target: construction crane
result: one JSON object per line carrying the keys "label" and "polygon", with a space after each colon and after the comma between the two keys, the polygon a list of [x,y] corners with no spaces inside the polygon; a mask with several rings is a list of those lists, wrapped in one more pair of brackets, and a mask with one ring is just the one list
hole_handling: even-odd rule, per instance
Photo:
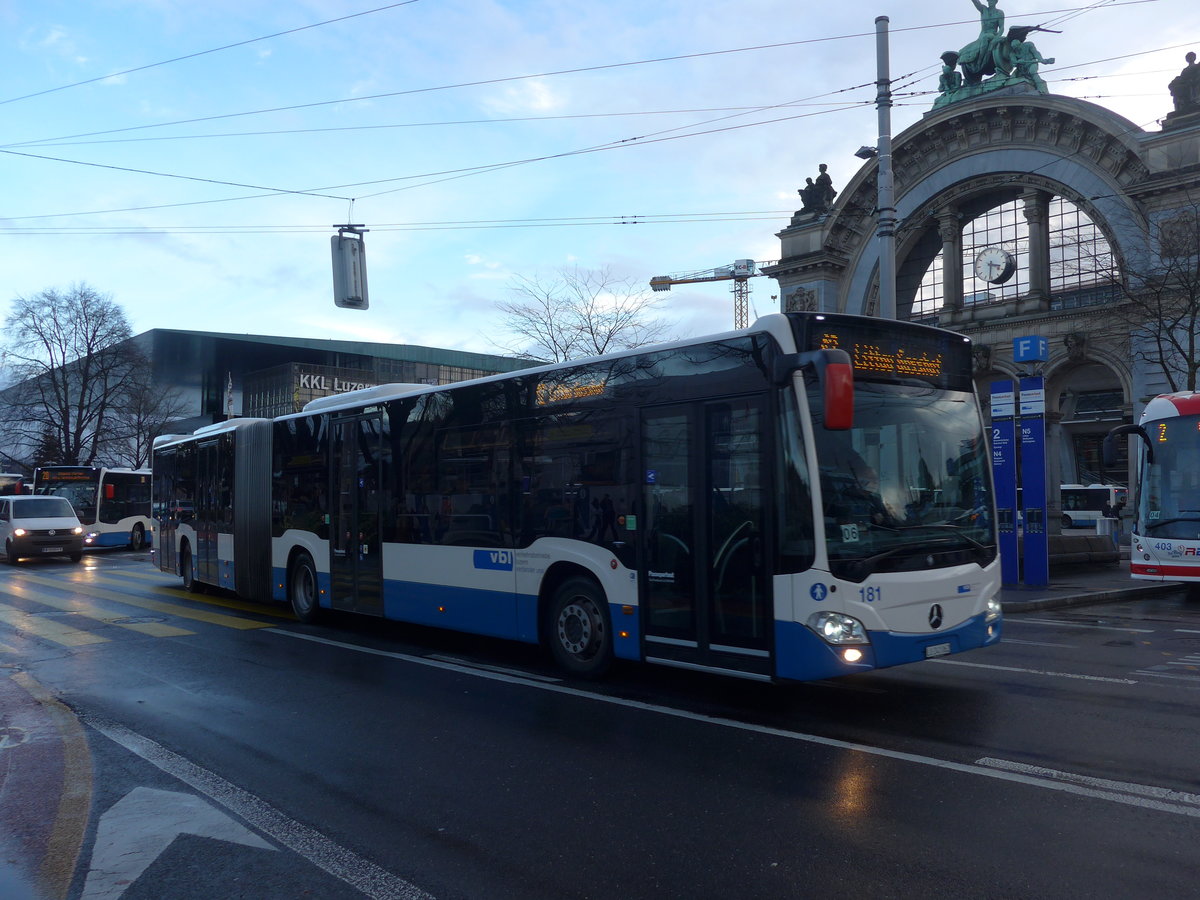
{"label": "construction crane", "polygon": [[734,324],[737,329],[748,327],[749,297],[748,279],[763,274],[759,268],[774,265],[777,261],[759,262],[749,259],[739,259],[730,265],[694,272],[652,277],[649,283],[652,291],[669,291],[673,285],[733,280],[731,290],[734,296]]}

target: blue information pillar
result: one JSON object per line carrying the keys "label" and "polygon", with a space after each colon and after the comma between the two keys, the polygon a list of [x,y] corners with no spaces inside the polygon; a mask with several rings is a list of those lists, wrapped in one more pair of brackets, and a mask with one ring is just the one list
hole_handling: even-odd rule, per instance
{"label": "blue information pillar", "polygon": [[1019,419],[1021,451],[1022,504],[1024,508],[1024,537],[1023,542],[1024,584],[1031,586],[1046,586],[1049,582],[1047,515],[1047,469],[1045,431],[1045,399],[1044,378],[1040,375],[1020,379]]}
{"label": "blue information pillar", "polygon": [[1003,584],[1017,584],[1020,580],[1017,525],[1017,460],[1014,425],[1015,403],[1015,392],[1013,381],[998,381],[991,384],[992,458],[992,469],[997,508],[997,520]]}

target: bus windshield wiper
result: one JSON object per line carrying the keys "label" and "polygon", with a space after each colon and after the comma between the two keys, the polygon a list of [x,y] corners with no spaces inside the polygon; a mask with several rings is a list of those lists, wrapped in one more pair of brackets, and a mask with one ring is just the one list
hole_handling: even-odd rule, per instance
{"label": "bus windshield wiper", "polygon": [[1180,522],[1200,522],[1200,516],[1185,516],[1183,517],[1177,517],[1151,522],[1147,522],[1147,529],[1154,529]]}
{"label": "bus windshield wiper", "polygon": [[923,524],[896,527],[872,523],[872,527],[891,532],[900,533],[926,529],[947,532],[967,543],[976,550],[987,550],[986,546],[965,532],[962,526],[930,524]]}

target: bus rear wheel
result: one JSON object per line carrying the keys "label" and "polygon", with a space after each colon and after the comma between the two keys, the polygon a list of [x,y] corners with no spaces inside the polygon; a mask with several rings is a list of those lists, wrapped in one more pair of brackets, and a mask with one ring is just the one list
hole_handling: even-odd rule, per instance
{"label": "bus rear wheel", "polygon": [[145,545],[145,532],[143,524],[139,523],[134,525],[131,533],[130,548],[135,551],[140,551],[144,549]]}
{"label": "bus rear wheel", "polygon": [[567,580],[555,591],[550,605],[547,626],[547,635],[552,655],[559,666],[573,674],[589,678],[598,678],[608,671],[612,661],[613,643],[605,595],[599,585],[589,577],[575,577]]}
{"label": "bus rear wheel", "polygon": [[300,553],[291,565],[288,582],[288,594],[292,609],[297,619],[304,623],[312,623],[317,620],[320,610],[318,595],[318,586],[316,569],[311,557],[306,553]]}
{"label": "bus rear wheel", "polygon": [[182,577],[184,590],[190,593],[201,593],[203,589],[202,584],[196,580],[193,571],[191,550],[189,545],[185,543],[182,547],[180,553],[180,572]]}

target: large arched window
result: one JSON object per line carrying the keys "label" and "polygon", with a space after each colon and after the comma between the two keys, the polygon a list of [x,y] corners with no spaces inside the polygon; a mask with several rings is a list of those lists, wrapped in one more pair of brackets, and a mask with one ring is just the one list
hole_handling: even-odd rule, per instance
{"label": "large arched window", "polygon": [[[963,223],[961,235],[962,306],[1008,302],[1028,293],[1033,279],[1030,270],[1030,234],[1022,200],[1013,198]],[[1050,199],[1046,217],[1049,244],[1048,267],[1049,300],[1051,309],[1098,305],[1117,296],[1117,269],[1114,255],[1101,229],[1082,209],[1062,196]],[[922,318],[938,314],[945,305],[944,250],[938,249],[926,268],[913,296],[912,318]],[[982,272],[1003,275],[1003,261],[1012,258],[1012,272],[998,282],[981,278],[975,262],[984,250],[992,252],[985,260],[997,260],[996,268],[982,267]],[[930,240],[923,245],[931,250],[936,244]]]}

